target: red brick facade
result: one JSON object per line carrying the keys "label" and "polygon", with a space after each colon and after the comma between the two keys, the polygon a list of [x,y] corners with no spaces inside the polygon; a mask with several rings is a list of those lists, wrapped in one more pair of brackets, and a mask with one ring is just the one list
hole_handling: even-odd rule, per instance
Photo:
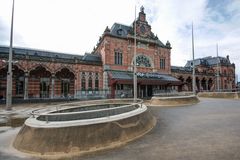
{"label": "red brick facade", "polygon": [[[216,91],[219,89],[220,91],[233,91],[236,89],[235,78],[235,64],[230,62],[229,57],[228,55],[225,59],[225,57],[207,57],[195,60],[200,62],[196,66],[196,90],[199,91]],[[184,85],[183,85],[178,89],[181,91],[192,91],[192,72],[190,68],[188,63],[190,63],[193,61],[189,61],[186,65],[185,67],[172,67],[172,75],[182,81]],[[219,84],[219,88],[217,86],[217,84]],[[216,73],[219,71],[219,74]],[[218,74],[219,76],[219,81],[218,78]]]}
{"label": "red brick facade", "polygon": [[[110,29],[107,27],[99,40],[96,47],[91,54],[86,54],[82,56],[35,50],[28,49],[14,48],[14,60],[19,61],[13,65],[13,96],[26,99],[31,98],[57,98],[70,96],[77,98],[89,97],[99,95],[99,96],[118,97],[124,93],[127,97],[131,97],[133,92],[133,73],[134,39],[135,38],[134,29],[136,23],[136,60],[138,80],[138,97],[142,97],[151,96],[155,90],[160,90],[173,89],[179,86],[178,91],[192,91],[192,85],[191,70],[189,70],[189,65],[186,67],[171,68],[171,46],[169,42],[163,44],[151,30],[151,27],[146,20],[146,16],[143,6],[135,23],[130,26],[115,23]],[[196,71],[197,90],[210,90],[212,91],[216,89],[216,64],[210,64],[210,60],[208,65],[198,63]],[[230,63],[228,56],[227,58],[221,58],[220,69],[221,89],[232,89],[236,86],[234,84],[235,76],[235,65]],[[9,49],[6,47],[0,47],[0,97],[6,97],[7,63]]]}
{"label": "red brick facade", "polygon": [[[111,84],[111,82],[108,82],[109,72],[114,71],[128,71],[132,73],[133,69],[134,47],[135,49],[134,40],[134,29],[135,23],[131,26],[122,25],[122,24],[115,23],[109,30],[108,26],[99,40],[97,46],[94,51],[94,54],[101,54],[103,65],[103,70],[105,73],[105,80],[102,80],[106,83],[103,86],[107,89],[115,90],[117,85],[124,85],[124,83],[118,83],[118,82]],[[136,21],[136,42],[137,46],[136,51],[137,60],[141,62],[141,58],[149,62],[149,65],[144,64],[137,64],[137,72],[144,73],[155,73],[171,75],[171,47],[168,41],[165,46],[151,30],[151,27],[146,20],[146,16],[144,12],[144,8],[142,7],[137,20]],[[116,52],[121,53],[122,64],[116,63]],[[150,85],[151,90],[159,88],[159,86],[162,84],[160,83],[154,86]],[[147,88],[146,84],[143,83],[138,87]],[[146,96],[145,90],[148,90],[144,88],[144,96]],[[159,62],[164,61],[162,65]],[[133,89],[131,87],[127,89]],[[141,95],[141,93],[138,94]]]}
{"label": "red brick facade", "polygon": [[[13,66],[13,97],[35,98],[56,98],[65,97],[72,96],[70,97],[76,96],[84,93],[77,93],[83,91],[97,91],[102,89],[102,65],[92,63],[88,64],[85,62],[79,62],[77,58],[71,62],[68,62],[68,58],[64,59],[53,59],[55,58],[48,59],[43,55],[44,51],[23,49],[13,49],[16,53],[13,59],[18,61]],[[0,58],[0,96],[5,98],[6,92],[6,87],[7,63],[5,63],[8,57],[2,51],[2,58]],[[82,73],[84,73],[85,84],[84,89],[81,82],[82,78]],[[35,52],[39,54],[39,55],[32,54],[28,56],[27,53],[30,52]],[[23,51],[25,55],[23,56],[17,53]],[[90,78],[92,79],[90,88],[90,83],[88,83]],[[98,81],[98,85],[94,84]],[[55,54],[54,52],[49,54]]]}

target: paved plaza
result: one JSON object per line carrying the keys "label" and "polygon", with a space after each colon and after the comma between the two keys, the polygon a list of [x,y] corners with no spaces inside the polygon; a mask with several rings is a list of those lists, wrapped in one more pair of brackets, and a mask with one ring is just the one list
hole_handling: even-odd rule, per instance
{"label": "paved plaza", "polygon": [[[92,154],[79,157],[72,157],[68,159],[75,160],[81,159],[88,160],[97,160],[101,159],[108,160],[155,160],[232,160],[240,160],[240,100],[216,99],[201,98],[200,103],[192,106],[170,107],[150,107],[151,111],[157,119],[157,123],[154,129],[144,136],[134,141],[115,149],[102,151]],[[8,160],[39,159],[37,158],[27,157],[11,148],[10,145],[15,136],[20,129],[20,127],[15,128],[5,127],[0,127],[0,159]]]}

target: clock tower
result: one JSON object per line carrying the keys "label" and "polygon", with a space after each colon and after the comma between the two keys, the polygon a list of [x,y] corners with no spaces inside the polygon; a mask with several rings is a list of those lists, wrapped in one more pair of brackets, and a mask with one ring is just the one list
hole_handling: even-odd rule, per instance
{"label": "clock tower", "polygon": [[142,6],[140,9],[140,10],[136,23],[137,36],[148,38],[152,37],[153,33],[151,31],[151,27],[146,20],[146,15],[144,11],[144,7]]}
{"label": "clock tower", "polygon": [[145,20],[146,22],[146,14],[144,12],[144,8],[143,5],[140,9],[138,20],[139,18],[139,20],[144,22]]}

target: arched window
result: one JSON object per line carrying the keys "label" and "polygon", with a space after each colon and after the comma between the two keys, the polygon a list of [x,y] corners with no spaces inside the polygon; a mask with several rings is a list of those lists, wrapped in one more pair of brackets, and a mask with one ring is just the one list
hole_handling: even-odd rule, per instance
{"label": "arched window", "polygon": [[95,90],[98,90],[99,88],[99,76],[97,72],[95,75]]}
{"label": "arched window", "polygon": [[146,67],[151,67],[151,64],[149,58],[144,55],[140,55],[136,57],[136,64],[137,66]]}
{"label": "arched window", "polygon": [[82,72],[81,83],[81,89],[84,90],[86,89],[86,83],[85,76],[85,72]]}
{"label": "arched window", "polygon": [[88,89],[91,90],[92,90],[92,73],[90,71],[88,81]]}

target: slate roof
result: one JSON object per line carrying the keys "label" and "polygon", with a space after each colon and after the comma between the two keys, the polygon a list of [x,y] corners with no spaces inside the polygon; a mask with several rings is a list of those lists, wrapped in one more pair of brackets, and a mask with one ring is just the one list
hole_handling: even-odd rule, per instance
{"label": "slate roof", "polygon": [[[217,65],[219,63],[221,65],[233,65],[228,58],[222,57],[214,57],[211,56],[207,57],[196,59],[195,58],[194,63],[196,66],[201,65],[206,66],[210,66]],[[192,62],[194,62],[191,60],[186,62],[188,63],[184,66],[186,67],[190,67],[192,66]]]}
{"label": "slate roof", "polygon": [[110,30],[110,34],[121,37],[125,37],[126,38],[129,33],[133,32],[133,28],[129,26],[117,23],[114,23]]}
{"label": "slate roof", "polygon": [[171,66],[171,70],[174,71],[188,72],[192,72],[192,68],[190,67],[185,67],[175,66]]}
{"label": "slate roof", "polygon": [[100,54],[95,54],[85,53],[85,54],[82,58],[82,60],[86,61],[90,61],[101,62],[101,58]]}
{"label": "slate roof", "polygon": [[[155,80],[165,81],[172,82],[180,82],[180,80],[179,80],[174,77],[170,75],[157,73],[156,72],[154,73],[139,73],[138,71],[137,75],[138,79]],[[112,79],[123,80],[133,80],[133,72],[127,71],[108,71],[108,72],[111,76]]]}
{"label": "slate roof", "polygon": [[131,80],[133,79],[133,72],[129,72],[119,71],[112,71],[108,72],[110,73],[112,78],[114,79],[118,79]]}
{"label": "slate roof", "polygon": [[[111,28],[109,33],[107,34],[109,34],[116,37],[123,38],[127,38],[128,34],[129,35],[135,36],[134,35],[133,27],[118,23],[114,23]],[[149,42],[149,40],[153,40],[151,41],[162,47],[167,48],[172,48],[169,46],[167,46],[162,43],[157,37],[156,38],[152,32],[151,38],[147,37],[149,38],[142,38],[136,37],[138,38],[139,38],[139,39],[144,41],[144,40]]]}
{"label": "slate roof", "polygon": [[[14,57],[19,58],[25,58],[25,56],[29,56],[30,60],[32,58],[37,60],[39,59],[43,59],[49,61],[53,59],[56,61],[60,61],[74,63],[77,61],[79,63],[93,63],[102,64],[101,57],[101,55],[99,54],[93,54],[85,53],[85,55],[80,55],[70,54],[55,52],[41,50],[25,48],[15,47],[14,46],[13,51]],[[0,57],[8,56],[9,52],[9,47],[4,46],[0,46]]]}

